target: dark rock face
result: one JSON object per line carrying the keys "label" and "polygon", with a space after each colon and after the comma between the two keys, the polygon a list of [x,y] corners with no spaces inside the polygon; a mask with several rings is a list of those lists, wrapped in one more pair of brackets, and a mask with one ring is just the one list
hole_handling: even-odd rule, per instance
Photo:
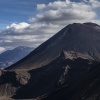
{"label": "dark rock face", "polygon": [[80,24],[74,23],[76,24],[69,25],[63,29],[47,41],[45,42],[23,59],[18,62],[12,66],[9,67],[4,70],[0,70],[0,97],[3,98],[24,99],[45,100],[99,100],[99,93],[100,87],[99,85],[100,81],[99,76],[100,78],[100,69],[99,65],[100,61],[100,29],[99,25],[94,24],[92,23],[88,23]]}
{"label": "dark rock face", "polygon": [[64,28],[59,32],[47,41],[45,42],[37,48],[31,53],[26,57],[12,66],[6,69],[30,69],[28,68],[32,69],[40,67],[44,65],[46,65],[58,57],[61,52],[62,51],[64,50],[65,52],[72,51],[82,53],[88,54],[86,55],[90,56],[96,60],[100,60],[100,27],[93,24],[93,25],[88,23],[86,24],[79,24],[75,23],[71,25],[69,25]]}
{"label": "dark rock face", "polygon": [[81,78],[68,86],[66,86],[57,90],[56,90],[49,94],[47,94],[43,96],[39,97],[39,100],[100,100],[100,63],[99,65],[92,69],[85,75]]}
{"label": "dark rock face", "polygon": [[13,64],[21,59],[29,54],[34,48],[22,46],[20,46],[12,50],[8,50],[4,52],[1,54],[0,55],[0,68],[4,68],[9,66]]}
{"label": "dark rock face", "polygon": [[75,82],[89,72],[98,62],[96,61],[85,59],[80,58],[80,57],[76,59],[66,59],[65,52],[62,52],[58,58],[53,61],[49,64],[40,68],[35,69],[31,70],[25,70],[7,71],[3,74],[2,74],[0,79],[2,80],[1,82],[1,86],[0,90],[2,90],[2,86],[7,90],[5,91],[9,91],[7,87],[3,84],[9,84],[11,88],[11,90],[12,92],[14,87],[15,91],[12,93],[16,93],[11,95],[9,94],[6,95],[9,97],[11,97],[15,99],[29,99],[36,98],[45,94],[51,93],[56,90],[62,88],[64,87],[62,86],[68,86],[74,82]]}
{"label": "dark rock face", "polygon": [[14,94],[15,96],[16,91],[23,85],[27,84],[29,79],[30,79],[30,74],[26,71],[22,70],[24,71],[10,71],[0,70],[0,97],[1,99],[4,98],[4,100],[13,96]]}

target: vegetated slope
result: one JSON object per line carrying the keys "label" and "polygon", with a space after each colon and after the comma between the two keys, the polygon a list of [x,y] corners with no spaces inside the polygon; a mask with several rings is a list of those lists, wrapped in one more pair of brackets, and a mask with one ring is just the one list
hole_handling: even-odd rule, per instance
{"label": "vegetated slope", "polygon": [[0,55],[0,68],[4,68],[9,66],[20,60],[26,56],[32,51],[33,51],[34,48],[30,47],[20,46],[12,50],[8,50],[4,52],[1,54]]}
{"label": "vegetated slope", "polygon": [[38,47],[26,57],[12,66],[6,69],[32,69],[40,67],[46,65],[58,57],[62,50],[66,51],[72,51],[82,53],[84,53],[92,58],[96,60],[100,60],[100,27],[98,25],[91,23],[83,23],[85,24],[74,23],[69,25],[64,28],[51,38]]}

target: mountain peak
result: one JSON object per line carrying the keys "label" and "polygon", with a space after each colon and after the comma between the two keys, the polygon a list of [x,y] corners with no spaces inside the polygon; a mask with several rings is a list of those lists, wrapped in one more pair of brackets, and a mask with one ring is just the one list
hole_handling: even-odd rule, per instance
{"label": "mountain peak", "polygon": [[99,25],[95,23],[87,22],[88,23],[83,23],[83,24],[94,27],[100,27]]}
{"label": "mountain peak", "polygon": [[[83,58],[85,57],[82,55],[86,55],[84,56],[89,59],[91,58],[95,60],[100,60],[100,31],[98,31],[98,28],[90,27],[93,26],[100,26],[93,23],[83,23],[85,24],[78,23],[74,23],[67,26],[61,30],[56,34],[48,40],[38,47],[26,57],[17,63],[10,67],[13,68],[37,68],[42,66],[40,65],[46,65],[58,57],[61,52],[66,54],[68,59],[68,57],[72,59],[72,58],[76,58],[81,56]],[[74,51],[74,56],[73,54]]]}

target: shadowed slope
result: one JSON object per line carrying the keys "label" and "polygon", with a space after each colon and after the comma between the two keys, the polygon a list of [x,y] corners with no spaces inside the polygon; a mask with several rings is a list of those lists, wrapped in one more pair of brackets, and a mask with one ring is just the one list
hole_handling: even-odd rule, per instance
{"label": "shadowed slope", "polygon": [[92,69],[85,75],[78,80],[68,86],[66,86],[55,91],[49,94],[43,96],[37,97],[39,98],[35,100],[100,100],[100,63],[99,65]]}
{"label": "shadowed slope", "polygon": [[[1,80],[0,89],[2,92],[0,95],[0,96],[5,96],[11,97],[15,99],[30,99],[35,98],[42,95],[50,93],[56,90],[57,89],[62,88],[62,87],[67,85],[68,86],[72,83],[84,76],[86,74],[93,68],[97,65],[98,62],[96,62],[90,59],[88,59],[81,54],[81,56],[80,58],[77,52],[77,54],[73,52],[71,52],[67,53],[69,56],[70,59],[66,58],[66,53],[67,52],[62,51],[57,59],[56,59],[49,64],[40,68],[35,69],[31,70],[23,70],[9,71],[5,71],[4,74],[2,73],[0,78]],[[2,86],[7,92],[7,94],[2,90]],[[10,91],[13,91],[12,94],[9,94],[9,89],[10,87]],[[72,53],[73,55],[73,59],[71,58],[70,57],[72,57]],[[14,91],[13,89],[14,87]],[[3,92],[3,95],[2,94]]]}

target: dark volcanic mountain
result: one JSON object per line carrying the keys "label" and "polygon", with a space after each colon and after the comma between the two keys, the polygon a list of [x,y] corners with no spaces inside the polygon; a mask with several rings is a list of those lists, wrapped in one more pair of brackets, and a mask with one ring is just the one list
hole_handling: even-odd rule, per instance
{"label": "dark volcanic mountain", "polygon": [[26,56],[35,48],[30,47],[20,46],[12,50],[8,50],[4,52],[1,54],[0,55],[0,68],[4,68],[9,66],[13,64]]}
{"label": "dark volcanic mountain", "polygon": [[100,53],[100,29],[99,25],[92,23],[85,23],[83,24],[75,23],[67,26],[47,41],[45,42],[37,48],[27,56],[26,57],[15,64],[9,67],[4,70],[0,70],[0,98],[3,99],[11,98],[16,99],[20,99],[47,100],[99,100],[99,91],[100,73],[99,69]]}
{"label": "dark volcanic mountain", "polygon": [[31,53],[26,57],[12,66],[7,69],[32,69],[46,65],[58,57],[62,51],[66,51],[65,52],[71,51],[80,53],[84,55],[86,55],[87,58],[91,59],[100,60],[100,29],[99,25],[92,23],[85,23],[83,24],[75,23],[67,26],[60,31],[54,36],[47,41],[45,42],[37,48]]}
{"label": "dark volcanic mountain", "polygon": [[96,65],[95,68],[94,68],[88,72],[88,73],[78,80],[74,82],[75,83],[68,85],[70,86],[65,86],[54,91],[48,94],[38,97],[39,99],[40,100],[100,100],[100,63],[97,67]]}

